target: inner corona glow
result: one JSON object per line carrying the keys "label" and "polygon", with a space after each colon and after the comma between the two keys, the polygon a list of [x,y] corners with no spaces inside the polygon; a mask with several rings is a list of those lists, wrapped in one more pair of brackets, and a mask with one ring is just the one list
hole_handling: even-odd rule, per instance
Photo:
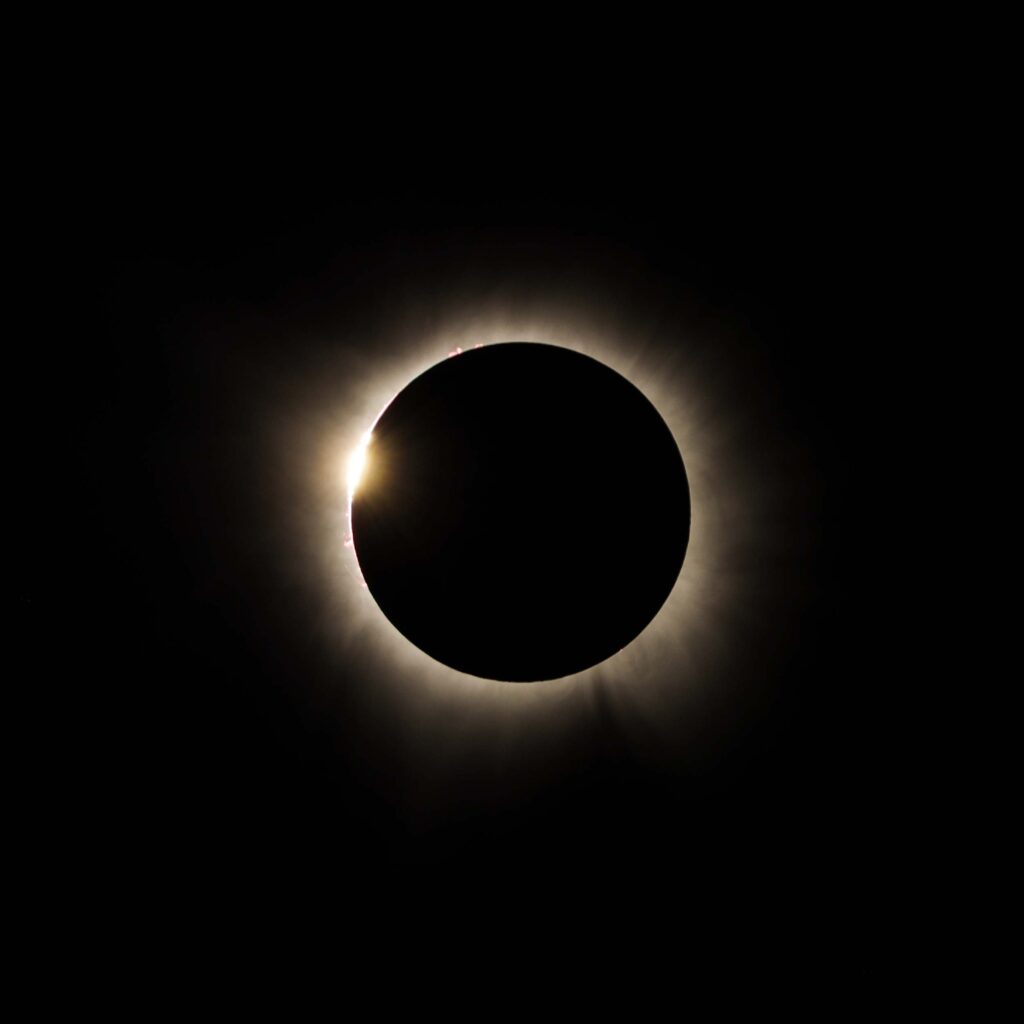
{"label": "inner corona glow", "polygon": [[[708,338],[696,329],[664,345],[654,325],[636,317],[619,324],[612,306],[592,298],[584,305],[558,298],[540,301],[529,316],[510,316],[502,303],[492,308],[482,299],[470,316],[463,303],[436,309],[431,330],[423,332],[419,315],[413,331],[405,320],[383,324],[376,358],[371,362],[343,348],[324,352],[332,373],[319,373],[321,380],[347,381],[346,386],[324,388],[315,415],[295,410],[312,452],[320,451],[323,461],[310,460],[307,492],[318,528],[302,529],[303,520],[295,520],[304,562],[322,587],[324,616],[340,663],[361,665],[376,681],[382,728],[405,738],[466,728],[466,720],[496,743],[535,726],[538,737],[579,715],[592,714],[595,701],[612,702],[622,728],[665,737],[673,752],[679,744],[675,726],[709,695],[719,696],[731,649],[722,644],[723,633],[743,625],[756,597],[746,593],[753,566],[736,555],[762,541],[766,522],[787,543],[794,532],[790,514],[778,507],[780,487],[755,486],[735,451],[749,421],[730,392],[734,336],[724,329]],[[634,642],[604,662],[576,674],[534,686],[505,686],[460,672],[429,657],[402,637],[380,610],[362,576],[352,535],[349,500],[338,500],[349,479],[363,486],[377,473],[376,454],[366,441],[383,411],[406,385],[454,350],[510,341],[557,344],[601,361],[638,387],[663,416],[686,460],[692,512],[690,542],[677,583],[657,616]],[[282,430],[278,442],[279,458],[287,465],[294,457],[296,433]],[[617,476],[615,465],[609,465],[610,484]]]}

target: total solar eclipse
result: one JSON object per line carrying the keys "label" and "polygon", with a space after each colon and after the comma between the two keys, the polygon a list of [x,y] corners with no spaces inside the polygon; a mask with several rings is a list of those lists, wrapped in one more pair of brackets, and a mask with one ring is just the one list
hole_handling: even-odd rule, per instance
{"label": "total solar eclipse", "polygon": [[673,589],[684,560],[690,527],[690,497],[683,461],[673,435],[651,402],[626,378],[590,356],[550,344],[506,343],[471,349],[430,368],[403,389],[380,416],[350,466],[351,524],[357,559],[367,587],[386,617],[411,643],[441,663],[471,675],[516,683],[552,679],[589,669],[623,649],[647,627]]}

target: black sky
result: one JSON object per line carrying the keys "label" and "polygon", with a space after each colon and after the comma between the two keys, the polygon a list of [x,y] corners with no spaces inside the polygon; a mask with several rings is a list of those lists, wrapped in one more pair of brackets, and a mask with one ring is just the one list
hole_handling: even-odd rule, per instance
{"label": "black sky", "polygon": [[[872,300],[874,240],[863,216],[870,202],[857,169],[812,122],[784,134],[765,123],[691,146],[677,126],[655,151],[634,145],[634,134],[600,137],[587,149],[556,148],[557,132],[507,148],[467,146],[453,159],[448,142],[350,146],[324,156],[256,137],[243,146],[182,134],[172,145],[104,139],[67,188],[73,210],[60,241],[67,274],[87,295],[78,332],[50,349],[82,412],[68,438],[75,481],[68,512],[52,510],[51,532],[64,520],[75,536],[58,561],[61,580],[33,593],[32,637],[58,660],[77,728],[69,765],[59,764],[70,811],[107,870],[172,890],[352,886],[354,903],[444,898],[468,906],[479,894],[550,893],[584,904],[654,903],[678,908],[727,890],[770,899],[838,891],[845,902],[871,890],[883,872],[878,851],[895,810],[885,786],[887,741],[863,643],[870,543],[863,533],[857,463],[865,355],[863,302]],[[330,686],[344,693],[350,676],[307,639],[297,601],[262,555],[282,543],[265,511],[282,500],[258,446],[240,447],[247,415],[308,356],[303,339],[337,324],[363,326],[420,294],[447,289],[473,296],[490,285],[538,288],[549,278],[568,283],[580,295],[614,281],[634,314],[651,298],[733,331],[738,404],[772,427],[773,453],[794,453],[786,485],[812,525],[798,559],[770,565],[772,574],[791,574],[794,606],[763,607],[754,657],[731,651],[729,694],[749,708],[708,725],[697,755],[648,759],[599,707],[561,761],[473,773],[471,754],[458,784],[420,804],[396,802],[398,757],[388,748],[362,674],[360,696],[330,705],[311,696]]]}

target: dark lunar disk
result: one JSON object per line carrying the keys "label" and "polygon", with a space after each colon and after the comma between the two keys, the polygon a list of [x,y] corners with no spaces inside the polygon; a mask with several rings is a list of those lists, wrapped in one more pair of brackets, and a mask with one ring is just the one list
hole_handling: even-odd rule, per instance
{"label": "dark lunar disk", "polygon": [[669,594],[681,569],[689,535],[690,507],[685,468],[672,434],[650,402],[624,377],[587,356],[552,345],[508,343],[470,350],[436,365],[411,382],[385,410],[373,430],[366,471],[350,510],[355,548],[366,583],[386,616],[407,639],[438,661],[463,672],[508,682],[553,679],[589,668],[624,648],[649,624]]}

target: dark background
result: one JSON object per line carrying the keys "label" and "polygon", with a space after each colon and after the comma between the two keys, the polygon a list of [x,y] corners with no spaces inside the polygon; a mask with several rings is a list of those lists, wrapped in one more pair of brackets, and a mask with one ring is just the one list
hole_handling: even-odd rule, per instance
{"label": "dark background", "polygon": [[[53,668],[62,754],[55,766],[61,819],[81,850],[84,875],[164,900],[316,901],[338,891],[352,914],[384,924],[426,905],[525,920],[554,912],[576,922],[643,908],[678,920],[695,904],[800,906],[818,915],[861,910],[892,882],[891,831],[898,815],[884,705],[893,698],[874,658],[872,498],[863,485],[875,436],[865,404],[881,345],[869,334],[885,303],[885,235],[878,232],[879,181],[844,134],[826,126],[841,115],[831,100],[790,123],[758,110],[697,138],[678,119],[509,129],[439,135],[424,126],[332,131],[332,144],[311,150],[290,134],[192,124],[153,134],[129,118],[88,137],[88,155],[60,185],[69,212],[55,238],[80,315],[75,333],[43,345],[75,415],[41,431],[47,449],[70,473],[36,525],[47,530],[49,572],[24,598],[31,641]],[[196,360],[194,323],[244,310],[271,317],[357,315],[410,285],[442,287],[472,266],[523,280],[596,259],[606,269],[622,263],[639,295],[647,278],[744,327],[762,391],[737,398],[771,405],[802,453],[806,492],[815,496],[815,534],[795,571],[810,603],[779,621],[779,659],[737,670],[766,699],[694,764],[655,767],[608,728],[596,733],[587,759],[529,798],[473,785],[412,825],[390,805],[377,736],[337,722],[300,697],[296,680],[327,673],[254,550],[233,540],[233,525],[249,517],[254,467],[220,444],[247,380],[216,377],[217,355]]]}

